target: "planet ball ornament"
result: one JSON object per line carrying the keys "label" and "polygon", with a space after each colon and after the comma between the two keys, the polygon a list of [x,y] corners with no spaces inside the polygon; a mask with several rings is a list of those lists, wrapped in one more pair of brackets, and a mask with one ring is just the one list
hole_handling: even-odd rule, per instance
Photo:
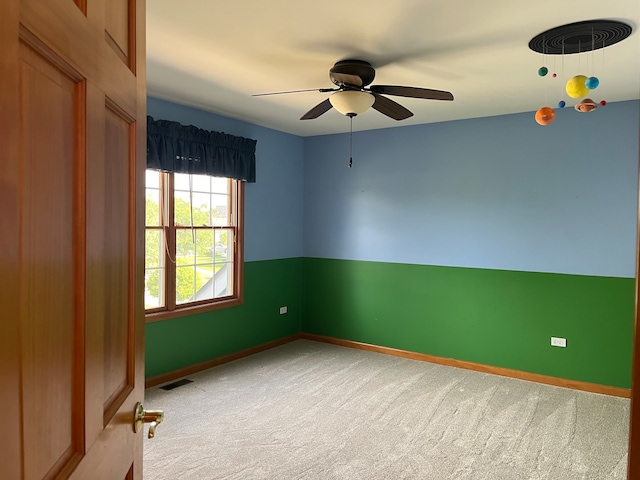
{"label": "planet ball ornament", "polygon": [[596,89],[599,85],[599,79],[596,77],[590,77],[586,80],[585,85],[589,90],[592,90]]}
{"label": "planet ball ornament", "polygon": [[555,118],[555,114],[554,110],[550,107],[542,107],[536,112],[535,117],[536,122],[541,125],[544,126],[551,124]]}
{"label": "planet ball ornament", "polygon": [[558,102],[558,107],[560,108],[564,108],[566,106],[566,102],[563,100],[562,100]]}
{"label": "planet ball ornament", "polygon": [[540,67],[538,71],[538,75],[542,77],[547,75],[548,73],[548,68],[543,66],[544,67]]}
{"label": "planet ball ornament", "polygon": [[592,99],[586,98],[574,106],[575,110],[582,113],[587,113],[592,111],[596,109],[597,105]]}
{"label": "planet ball ornament", "polygon": [[585,96],[589,91],[585,84],[587,79],[587,77],[583,75],[576,75],[569,80],[566,85],[566,93],[572,98],[579,98]]}

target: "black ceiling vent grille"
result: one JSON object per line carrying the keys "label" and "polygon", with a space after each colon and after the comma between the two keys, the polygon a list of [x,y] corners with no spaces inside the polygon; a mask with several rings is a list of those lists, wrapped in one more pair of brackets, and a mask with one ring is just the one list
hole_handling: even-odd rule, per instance
{"label": "black ceiling vent grille", "polygon": [[619,42],[631,35],[633,29],[627,24],[619,21],[609,20],[590,20],[568,24],[553,28],[537,35],[529,41],[529,48],[534,51],[543,54],[555,55],[580,53],[604,48]]}

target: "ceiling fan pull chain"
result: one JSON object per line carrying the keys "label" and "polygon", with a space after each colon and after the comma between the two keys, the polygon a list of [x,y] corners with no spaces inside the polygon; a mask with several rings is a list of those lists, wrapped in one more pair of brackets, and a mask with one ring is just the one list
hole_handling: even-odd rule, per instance
{"label": "ceiling fan pull chain", "polygon": [[349,168],[352,168],[352,162],[353,164],[352,155],[352,129],[353,115],[349,115],[350,119],[350,153]]}

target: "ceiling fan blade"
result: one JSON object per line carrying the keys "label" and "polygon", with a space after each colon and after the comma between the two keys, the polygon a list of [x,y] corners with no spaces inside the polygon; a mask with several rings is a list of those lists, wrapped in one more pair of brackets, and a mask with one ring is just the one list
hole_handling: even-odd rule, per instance
{"label": "ceiling fan blade", "polygon": [[301,120],[315,119],[325,113],[332,108],[332,106],[328,98],[314,107],[302,116],[300,119]]}
{"label": "ceiling fan blade", "polygon": [[396,120],[403,120],[412,116],[413,116],[413,113],[401,105],[394,101],[375,93],[373,93],[375,100],[372,108],[389,117]]}
{"label": "ceiling fan blade", "polygon": [[385,85],[374,85],[370,87],[370,91],[374,93],[414,98],[452,101],[454,98],[450,92],[430,89],[416,87]]}
{"label": "ceiling fan blade", "polygon": [[252,94],[253,97],[262,96],[277,95],[294,93],[309,92],[321,92],[321,93],[337,91],[340,89],[336,88],[323,88],[319,89],[308,89],[288,91],[272,92],[268,93]]}

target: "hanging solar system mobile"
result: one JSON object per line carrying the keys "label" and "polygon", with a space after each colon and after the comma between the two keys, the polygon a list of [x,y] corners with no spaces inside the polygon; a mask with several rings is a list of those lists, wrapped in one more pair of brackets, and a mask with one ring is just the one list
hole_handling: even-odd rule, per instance
{"label": "hanging solar system mobile", "polygon": [[[564,25],[548,30],[534,37],[529,43],[529,48],[535,52],[543,54],[543,64],[538,70],[538,76],[545,77],[549,74],[549,69],[546,65],[546,55],[561,55],[562,63],[561,78],[564,78],[564,59],[567,54],[578,54],[580,59],[580,54],[609,46],[623,40],[629,36],[632,30],[630,26],[622,22],[606,20],[591,20]],[[601,85],[599,78],[594,75],[577,74],[571,77],[562,88],[561,98],[557,104],[557,108],[565,108],[567,103],[564,99],[564,94],[573,99],[583,99],[574,105],[574,109],[582,114],[594,111],[599,106],[605,106],[607,102],[603,100],[597,103],[587,96]],[[545,126],[551,124],[555,119],[555,110],[548,106],[543,106],[535,112],[535,119],[538,124]],[[550,77],[556,79],[559,75],[554,71]],[[592,53],[592,70],[595,63]],[[589,70],[589,60],[587,56],[587,70]]]}

